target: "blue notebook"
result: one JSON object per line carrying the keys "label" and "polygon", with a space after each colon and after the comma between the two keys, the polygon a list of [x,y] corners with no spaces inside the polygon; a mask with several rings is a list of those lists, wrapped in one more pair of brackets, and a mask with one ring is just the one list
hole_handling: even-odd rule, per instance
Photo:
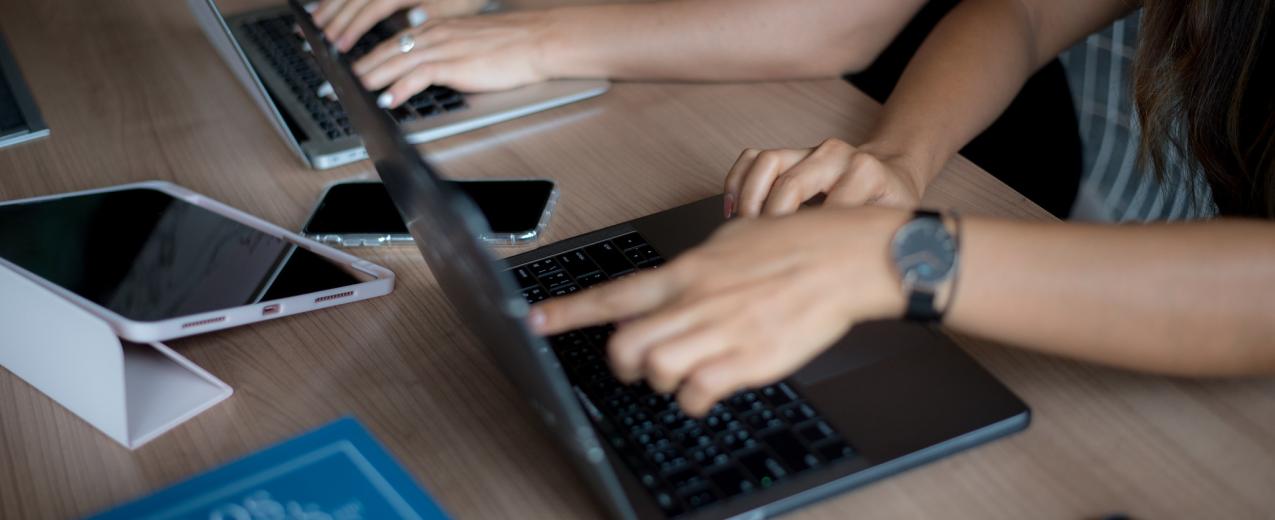
{"label": "blue notebook", "polygon": [[96,519],[305,520],[409,519],[440,520],[447,518],[438,506],[376,440],[354,418],[343,418],[316,430],[172,486],[149,496],[92,517]]}

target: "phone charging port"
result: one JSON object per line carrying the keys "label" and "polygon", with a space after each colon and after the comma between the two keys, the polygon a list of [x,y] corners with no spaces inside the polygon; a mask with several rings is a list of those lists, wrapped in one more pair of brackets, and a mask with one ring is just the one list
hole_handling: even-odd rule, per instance
{"label": "phone charging port", "polygon": [[277,314],[281,312],[281,304],[269,304],[262,308],[262,316],[268,316]]}

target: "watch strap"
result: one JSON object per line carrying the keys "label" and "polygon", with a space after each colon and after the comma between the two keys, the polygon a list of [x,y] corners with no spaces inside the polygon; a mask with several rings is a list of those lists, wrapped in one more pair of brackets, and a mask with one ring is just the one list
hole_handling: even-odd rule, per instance
{"label": "watch strap", "polygon": [[941,313],[937,310],[934,304],[935,297],[934,293],[914,290],[908,294],[907,308],[904,315],[905,319],[913,321],[928,322],[939,321],[942,317]]}

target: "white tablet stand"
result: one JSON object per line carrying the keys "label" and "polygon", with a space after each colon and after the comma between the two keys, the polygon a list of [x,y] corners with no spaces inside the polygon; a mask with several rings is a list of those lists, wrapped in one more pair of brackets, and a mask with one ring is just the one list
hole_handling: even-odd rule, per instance
{"label": "white tablet stand", "polygon": [[161,343],[137,345],[121,341],[107,323],[80,307],[4,266],[0,266],[0,364],[127,448],[134,449],[229,397],[233,391],[230,387]]}

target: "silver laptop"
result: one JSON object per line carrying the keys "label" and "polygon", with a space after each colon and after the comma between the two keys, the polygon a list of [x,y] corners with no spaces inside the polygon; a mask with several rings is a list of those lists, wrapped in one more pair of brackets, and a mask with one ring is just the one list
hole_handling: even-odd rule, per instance
{"label": "silver laptop", "polygon": [[[213,0],[186,0],[205,34],[293,151],[312,167],[318,169],[332,168],[368,157],[354,129],[339,102],[317,95],[324,79],[312,57],[303,47],[304,40],[293,32],[294,16],[285,5],[224,17]],[[463,94],[444,87],[431,87],[390,112],[410,142],[419,143],[434,140],[599,95],[608,89],[609,82],[601,80],[561,80],[547,82],[497,93]],[[357,56],[393,35],[393,26],[384,22],[374,28],[348,54]]]}

